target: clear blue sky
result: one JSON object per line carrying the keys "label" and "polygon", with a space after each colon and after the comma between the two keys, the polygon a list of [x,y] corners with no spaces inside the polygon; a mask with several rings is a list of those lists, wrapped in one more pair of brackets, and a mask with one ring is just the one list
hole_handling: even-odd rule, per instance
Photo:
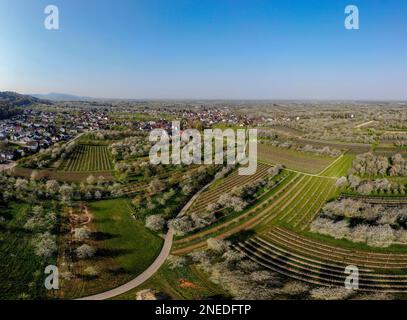
{"label": "clear blue sky", "polygon": [[[13,90],[26,93],[60,92],[99,97],[137,98],[292,99],[407,99],[407,1],[403,0],[267,0],[116,0],[0,0],[0,90]],[[344,29],[344,7],[349,4],[356,4],[360,11],[360,31],[351,31]],[[44,28],[44,9],[47,4],[56,4],[60,11],[60,31],[50,31]]]}

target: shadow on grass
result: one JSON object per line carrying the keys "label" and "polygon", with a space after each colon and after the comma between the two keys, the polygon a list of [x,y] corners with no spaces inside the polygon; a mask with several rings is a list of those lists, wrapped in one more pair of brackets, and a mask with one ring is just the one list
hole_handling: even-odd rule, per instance
{"label": "shadow on grass", "polygon": [[91,239],[97,241],[108,240],[119,237],[117,236],[119,235],[103,232],[93,232],[91,235]]}
{"label": "shadow on grass", "polygon": [[117,267],[119,268],[111,269],[107,270],[107,273],[114,275],[121,275],[128,274],[130,273],[123,268],[121,267]]}
{"label": "shadow on grass", "polygon": [[15,226],[11,226],[3,225],[3,227],[0,227],[3,231],[12,232],[10,233],[16,234],[27,235],[31,235],[35,232],[34,231],[28,230],[22,227]]}
{"label": "shadow on grass", "polygon": [[97,250],[96,258],[97,257],[116,257],[122,255],[129,254],[133,252],[134,252],[134,250],[124,249],[113,249],[101,248]]}
{"label": "shadow on grass", "polygon": [[231,243],[239,242],[243,242],[257,234],[252,230],[244,230],[230,236],[230,237],[226,238],[226,240],[233,242]]}
{"label": "shadow on grass", "polygon": [[78,275],[79,278],[85,281],[89,281],[94,280],[100,277],[97,275],[85,275],[81,274],[83,275]]}

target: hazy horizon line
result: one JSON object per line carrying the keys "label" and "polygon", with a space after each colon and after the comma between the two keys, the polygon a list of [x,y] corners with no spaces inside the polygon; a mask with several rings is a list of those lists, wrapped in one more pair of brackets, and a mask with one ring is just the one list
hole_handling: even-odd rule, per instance
{"label": "hazy horizon line", "polygon": [[[134,97],[130,98],[126,97],[125,98],[119,97],[97,97],[90,95],[86,95],[71,93],[56,92],[40,93],[28,93],[24,92],[19,94],[21,94],[33,96],[38,95],[42,96],[53,95],[62,95],[71,96],[74,98],[84,98],[84,101],[89,100],[110,100],[133,101],[246,101],[269,102],[339,102],[392,102],[407,103],[407,98],[398,99],[398,98],[391,99],[385,98],[378,99],[364,98],[215,98],[192,97],[172,98],[166,98],[146,97],[142,98],[138,97]],[[13,92],[19,93],[17,90]]]}

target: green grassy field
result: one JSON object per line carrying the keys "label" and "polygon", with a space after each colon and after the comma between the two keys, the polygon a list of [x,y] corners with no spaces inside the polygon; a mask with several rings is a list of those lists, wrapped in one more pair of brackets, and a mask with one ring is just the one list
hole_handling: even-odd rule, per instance
{"label": "green grassy field", "polygon": [[55,264],[54,259],[44,259],[36,256],[30,243],[32,239],[33,235],[23,228],[30,210],[30,205],[22,203],[10,203],[6,206],[0,206],[0,216],[5,217],[5,222],[0,223],[0,299],[46,299],[47,293],[44,284],[44,269],[47,264]]}
{"label": "green grassy field", "polygon": [[92,266],[98,269],[99,273],[97,277],[90,279],[80,276],[62,283],[64,292],[62,297],[78,297],[98,293],[113,288],[130,280],[142,272],[153,262],[160,252],[163,243],[163,239],[145,228],[143,222],[133,219],[131,213],[132,213],[130,205],[127,199],[116,199],[93,202],[89,204],[89,210],[93,220],[90,226],[94,236],[89,244],[97,248],[97,253],[95,257],[87,260],[74,261],[74,267],[75,273],[81,274],[85,268]]}
{"label": "green grassy field", "polygon": [[116,259],[119,265],[132,274],[138,274],[145,270],[154,260],[160,251],[163,243],[162,239],[144,227],[144,223],[136,220],[132,218],[130,205],[128,199],[116,199],[114,200],[107,200],[90,203],[90,209],[95,217],[95,227],[97,231],[114,236],[110,239],[104,240],[102,246],[106,248],[112,248],[124,251],[124,254],[118,255]]}

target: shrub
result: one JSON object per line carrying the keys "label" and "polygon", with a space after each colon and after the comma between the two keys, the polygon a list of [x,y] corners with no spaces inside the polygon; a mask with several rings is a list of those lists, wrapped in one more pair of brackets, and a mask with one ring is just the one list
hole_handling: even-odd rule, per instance
{"label": "shrub", "polygon": [[230,246],[230,242],[224,240],[213,238],[211,238],[207,240],[207,245],[209,250],[212,250],[218,253],[223,253],[228,250]]}
{"label": "shrub", "polygon": [[146,218],[146,227],[153,231],[158,232],[163,230],[166,223],[165,219],[161,216],[163,215],[156,214],[158,215],[151,215]]}
{"label": "shrub", "polygon": [[189,232],[190,232],[194,229],[193,226],[192,221],[186,216],[182,217],[173,219],[168,222],[168,227],[173,229],[175,235],[182,236]]}
{"label": "shrub", "polygon": [[46,188],[47,192],[48,192],[53,195],[53,194],[57,194],[59,191],[59,183],[57,181],[53,180],[48,180],[46,183]]}
{"label": "shrub", "polygon": [[344,177],[342,177],[338,179],[337,178],[336,185],[339,188],[346,187],[348,185],[348,181],[346,177],[342,176]]}
{"label": "shrub", "polygon": [[99,273],[98,269],[96,267],[92,266],[88,266],[88,267],[84,269],[84,273],[85,275],[94,277],[98,275]]}
{"label": "shrub", "polygon": [[344,287],[319,287],[311,290],[310,294],[313,299],[320,300],[343,300],[348,298],[355,292],[352,290],[347,289]]}
{"label": "shrub", "polygon": [[316,218],[311,225],[311,231],[331,236],[337,239],[342,239],[344,238],[354,242],[364,242],[373,247],[387,247],[393,243],[397,239],[397,235],[401,236],[404,233],[397,233],[388,225],[373,226],[364,224],[360,224],[350,229],[348,222],[345,220],[335,222],[329,219],[323,218]]}
{"label": "shrub", "polygon": [[90,258],[94,256],[96,252],[96,251],[92,246],[85,244],[82,245],[76,249],[76,254],[78,258],[82,259],[86,258]]}
{"label": "shrub", "polygon": [[216,220],[215,215],[213,212],[195,212],[191,214],[190,218],[192,221],[194,225],[194,227],[199,229],[211,224]]}
{"label": "shrub", "polygon": [[90,232],[86,227],[82,227],[80,228],[76,228],[72,231],[74,232],[74,237],[79,240],[89,239],[91,233]]}
{"label": "shrub", "polygon": [[55,236],[51,235],[51,234],[47,232],[42,234],[41,234],[36,237],[32,240],[32,244],[35,250],[35,254],[41,257],[43,257],[47,258],[53,256],[54,254],[57,250],[57,246],[55,238]]}
{"label": "shrub", "polygon": [[178,268],[184,267],[186,265],[187,261],[187,260],[185,257],[181,256],[170,255],[167,257],[167,261],[169,265],[171,270]]}
{"label": "shrub", "polygon": [[89,175],[86,180],[86,182],[90,185],[92,185],[96,183],[96,179],[93,175]]}
{"label": "shrub", "polygon": [[73,188],[71,186],[67,185],[62,185],[64,186],[61,186],[59,191],[63,202],[68,202],[72,199],[73,193]]}
{"label": "shrub", "polygon": [[308,292],[309,290],[309,285],[306,284],[306,283],[298,281],[290,281],[286,283],[285,283],[283,287],[280,289],[281,293],[291,295],[302,295]]}

